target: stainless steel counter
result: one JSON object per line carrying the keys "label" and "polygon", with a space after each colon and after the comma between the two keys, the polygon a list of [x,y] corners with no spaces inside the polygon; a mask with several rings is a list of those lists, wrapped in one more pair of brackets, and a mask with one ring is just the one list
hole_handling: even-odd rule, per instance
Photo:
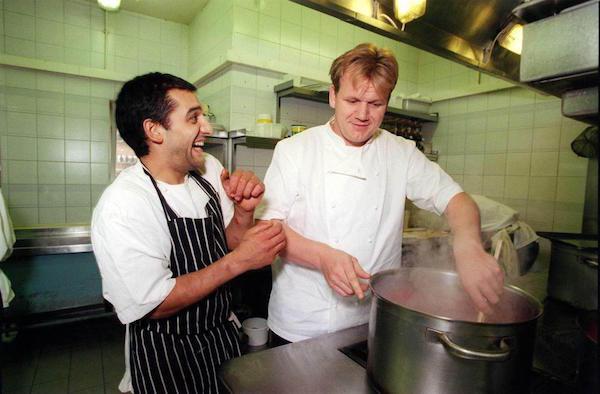
{"label": "stainless steel counter", "polygon": [[337,349],[366,340],[368,333],[368,324],[360,326],[325,335],[315,338],[249,354],[229,361],[223,365],[220,372],[223,379],[228,388],[234,393],[368,393],[373,392],[368,383],[366,370]]}

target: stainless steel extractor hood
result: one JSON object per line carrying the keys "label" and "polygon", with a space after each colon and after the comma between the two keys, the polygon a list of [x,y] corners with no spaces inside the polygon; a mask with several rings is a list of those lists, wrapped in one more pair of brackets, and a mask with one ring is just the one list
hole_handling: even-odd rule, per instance
{"label": "stainless steel extractor hood", "polygon": [[[480,71],[560,97],[569,92],[596,87],[590,92],[570,95],[581,98],[578,102],[585,102],[589,113],[590,98],[595,99],[597,112],[598,61],[598,2],[577,0],[427,0],[426,11],[423,16],[405,25],[404,31],[400,27],[400,22],[394,19],[394,0],[291,0],[298,3],[328,14],[348,22]],[[499,45],[499,39],[515,23],[524,24],[523,56],[516,54]],[[530,67],[541,62],[554,62],[556,66],[553,75],[536,75],[540,78],[523,78],[522,67]],[[579,57],[594,58],[587,53],[593,46],[596,51],[595,62],[587,63],[583,72],[581,65],[566,60]],[[596,117],[588,114],[578,119],[591,123],[596,122]],[[572,9],[581,6],[587,7],[585,13]],[[552,38],[546,35],[547,40],[540,40],[550,30],[553,34]],[[540,52],[550,55],[543,59],[539,57]]]}

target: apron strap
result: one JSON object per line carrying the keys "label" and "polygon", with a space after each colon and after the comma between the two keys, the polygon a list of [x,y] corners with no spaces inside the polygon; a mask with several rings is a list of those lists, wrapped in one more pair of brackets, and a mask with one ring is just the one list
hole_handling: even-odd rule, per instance
{"label": "apron strap", "polygon": [[144,168],[144,172],[150,179],[153,185],[156,190],[167,219],[169,221],[170,221],[178,217],[178,216],[167,203],[157,184],[155,180],[145,167]]}

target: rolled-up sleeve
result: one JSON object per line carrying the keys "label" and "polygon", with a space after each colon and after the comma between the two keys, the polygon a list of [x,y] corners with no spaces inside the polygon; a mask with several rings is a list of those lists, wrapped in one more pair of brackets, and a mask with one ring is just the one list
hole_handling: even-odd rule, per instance
{"label": "rolled-up sleeve", "polygon": [[439,215],[443,214],[448,204],[453,197],[463,191],[459,184],[454,181],[438,164],[431,161],[421,152],[413,146],[410,156],[408,168],[407,198],[420,208],[436,213]]}
{"label": "rolled-up sleeve", "polygon": [[298,169],[295,160],[294,161],[286,140],[278,143],[274,151],[271,163],[267,170],[264,181],[265,187],[265,192],[263,200],[256,214],[257,219],[266,220],[275,219],[284,220],[288,217],[291,208],[298,194],[297,186],[298,182]]}
{"label": "rolled-up sleeve", "polygon": [[169,266],[168,257],[160,247],[164,231],[153,215],[148,215],[149,207],[145,214],[139,215],[144,203],[130,204],[125,207],[111,206],[106,208],[101,215],[94,215],[92,226],[92,241],[94,253],[102,276],[103,295],[114,307],[119,319],[123,323],[130,323],[143,317],[156,308],[168,295],[176,284]]}

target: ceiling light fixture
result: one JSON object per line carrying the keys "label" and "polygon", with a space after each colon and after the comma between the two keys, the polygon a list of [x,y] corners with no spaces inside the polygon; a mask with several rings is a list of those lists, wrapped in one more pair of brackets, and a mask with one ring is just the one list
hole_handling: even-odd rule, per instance
{"label": "ceiling light fixture", "polygon": [[116,11],[118,10],[120,6],[121,0],[97,0],[100,7],[108,11]]}
{"label": "ceiling light fixture", "polygon": [[404,32],[405,24],[414,20],[424,15],[426,8],[426,0],[394,0],[394,10],[395,16],[402,24],[401,30]]}

